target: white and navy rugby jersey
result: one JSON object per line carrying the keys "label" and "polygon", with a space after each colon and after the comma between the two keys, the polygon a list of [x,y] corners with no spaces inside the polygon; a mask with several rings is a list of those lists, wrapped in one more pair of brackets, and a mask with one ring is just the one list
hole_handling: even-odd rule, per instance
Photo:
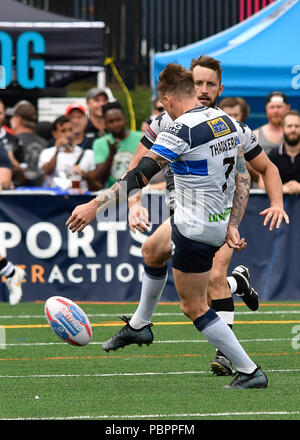
{"label": "white and navy rugby jersey", "polygon": [[[255,135],[247,125],[241,122],[239,122],[227,115],[236,125],[238,134],[244,154],[246,160],[248,161],[254,159],[262,150],[258,143]],[[173,121],[167,112],[163,112],[154,119],[145,133],[140,142],[147,148],[150,149],[155,142],[158,135],[172,124],[173,124]],[[169,167],[165,167],[165,175],[167,187],[167,204],[170,208],[175,209],[174,180],[174,175],[172,169]],[[230,183],[234,185],[234,175],[230,175]]]}
{"label": "white and navy rugby jersey", "polygon": [[239,124],[220,109],[208,108],[202,105],[185,113],[159,134],[150,150],[167,159],[174,174],[176,207],[174,217],[174,221],[181,234],[189,238],[216,246],[221,246],[225,241],[227,228],[235,187],[235,177],[238,148],[241,144],[239,137]]}

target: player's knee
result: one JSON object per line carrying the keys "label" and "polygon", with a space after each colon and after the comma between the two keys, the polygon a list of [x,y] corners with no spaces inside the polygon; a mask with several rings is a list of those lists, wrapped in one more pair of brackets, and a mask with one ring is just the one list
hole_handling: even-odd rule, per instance
{"label": "player's knee", "polygon": [[164,264],[168,259],[171,255],[171,248],[170,250],[158,243],[153,240],[146,240],[146,241],[142,246],[142,254],[144,262],[149,266],[160,266]]}
{"label": "player's knee", "polygon": [[152,251],[154,250],[152,245],[151,242],[152,241],[146,240],[146,242],[144,242],[141,249],[142,253],[142,256],[144,261],[147,265],[152,266],[153,264],[154,256]]}
{"label": "player's knee", "polygon": [[193,321],[197,318],[207,312],[207,304],[198,302],[198,300],[195,304],[193,301],[187,301],[181,300],[180,305],[181,310],[185,316],[186,316]]}

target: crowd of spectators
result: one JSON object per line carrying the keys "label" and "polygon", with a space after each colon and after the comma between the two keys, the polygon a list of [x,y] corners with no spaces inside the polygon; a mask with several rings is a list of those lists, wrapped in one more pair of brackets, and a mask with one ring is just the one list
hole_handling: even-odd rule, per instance
{"label": "crowd of spectators", "polygon": [[[165,110],[157,98],[152,101],[152,112],[137,131],[130,130],[121,104],[116,101],[110,101],[106,91],[98,88],[91,88],[86,95],[86,106],[76,102],[66,106],[64,114],[57,117],[53,123],[39,122],[35,106],[27,101],[20,101],[12,108],[6,110],[4,104],[0,99],[0,189],[34,187],[71,189],[78,188],[93,191],[109,187],[125,173],[143,134],[149,127],[153,119]],[[265,109],[267,123],[253,131],[260,145],[278,167],[283,181],[285,193],[294,194],[300,192],[300,114],[295,110],[291,110],[286,96],[281,91],[275,91],[267,95]],[[249,118],[250,108],[246,101],[239,97],[226,97],[220,101],[219,107],[242,124]],[[263,188],[259,175],[248,165],[253,187]],[[162,173],[154,182],[162,183],[164,179]]]}

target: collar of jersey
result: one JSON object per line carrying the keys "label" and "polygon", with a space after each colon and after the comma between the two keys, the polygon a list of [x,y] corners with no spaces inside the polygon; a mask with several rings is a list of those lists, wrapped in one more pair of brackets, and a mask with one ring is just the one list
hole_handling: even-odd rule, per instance
{"label": "collar of jersey", "polygon": [[200,105],[196,107],[189,110],[185,112],[184,113],[184,114],[189,113],[195,112],[201,109],[208,108],[209,108],[209,107],[202,105]]}

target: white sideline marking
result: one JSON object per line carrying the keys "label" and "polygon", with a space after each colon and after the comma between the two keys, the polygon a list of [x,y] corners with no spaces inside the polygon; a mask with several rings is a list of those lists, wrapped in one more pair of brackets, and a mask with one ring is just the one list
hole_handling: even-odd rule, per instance
{"label": "white sideline marking", "polygon": [[[234,315],[262,315],[285,314],[300,314],[300,309],[298,310],[294,310],[260,311],[236,311]],[[42,319],[46,317],[43,315],[0,315],[0,319],[15,319],[13,318],[20,319]],[[124,311],[119,313],[113,313],[87,314],[88,318],[99,317],[111,317],[116,318],[120,315],[124,315]],[[151,316],[183,316],[183,314],[179,312],[173,313],[155,313]],[[128,312],[129,316],[134,312]]]}
{"label": "white sideline marking", "polygon": [[0,418],[0,420],[63,420],[104,419],[143,419],[164,418],[177,417],[181,418],[192,417],[227,417],[244,416],[277,415],[296,415],[300,414],[300,411],[260,411],[256,412],[235,412],[213,413],[205,413],[165,414],[148,414],[142,415],[138,414],[132,415],[108,415],[92,416],[88,415],[84,416],[55,417],[43,418]]}
{"label": "white sideline marking", "polygon": [[[110,373],[78,374],[60,374],[22,375],[0,375],[0,379],[22,379],[26,378],[30,379],[37,378],[66,378],[99,377],[97,378],[116,377],[123,377],[154,376],[180,375],[186,375],[207,374],[211,372],[208,370],[199,371],[195,371],[161,372],[146,372],[124,373]],[[267,373],[277,373],[296,372],[300,372],[300,369],[279,369],[277,370],[271,369],[267,370],[263,370]]]}
{"label": "white sideline marking", "polygon": [[[26,343],[21,342],[17,343],[6,343],[6,347],[11,346],[46,346],[59,345],[66,346],[66,342],[48,342]],[[152,344],[162,344],[183,343],[208,343],[208,341],[203,339],[199,339],[195,340],[154,340]],[[271,342],[286,341],[290,341],[294,338],[261,338],[259,339],[239,339],[239,342],[243,343],[248,342]],[[104,341],[102,342],[90,342],[89,345],[103,345]]]}

